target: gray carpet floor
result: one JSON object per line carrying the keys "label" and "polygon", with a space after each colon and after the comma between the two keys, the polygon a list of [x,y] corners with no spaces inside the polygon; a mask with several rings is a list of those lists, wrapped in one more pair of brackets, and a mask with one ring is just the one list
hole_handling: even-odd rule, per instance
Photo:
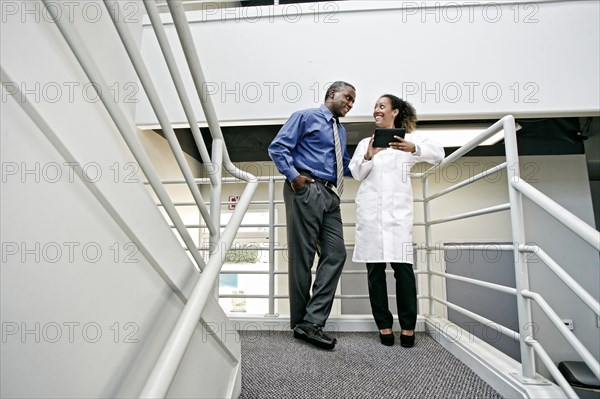
{"label": "gray carpet floor", "polygon": [[241,333],[242,369],[242,399],[285,398],[475,398],[503,399],[499,394],[467,367],[425,333],[418,333],[415,346],[411,348],[402,348],[396,340],[396,345],[389,347],[380,344],[377,333],[332,333],[339,340],[334,351],[323,350],[293,338],[292,332],[253,331]]}

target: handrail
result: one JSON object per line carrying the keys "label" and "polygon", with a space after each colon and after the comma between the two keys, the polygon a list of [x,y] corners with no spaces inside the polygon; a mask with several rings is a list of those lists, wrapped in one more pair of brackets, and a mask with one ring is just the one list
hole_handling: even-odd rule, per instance
{"label": "handrail", "polygon": [[[206,80],[200,63],[200,59],[197,52],[185,12],[181,3],[177,1],[167,2],[188,66],[199,98],[213,139],[217,138],[224,139],[210,95],[203,95]],[[256,177],[249,173],[238,169],[231,161],[226,146],[223,149],[223,163],[226,170],[233,176],[241,180],[249,182],[256,182]]]}
{"label": "handrail", "polygon": [[519,340],[521,335],[517,332],[503,326],[486,318],[464,308],[459,306],[437,297],[431,295],[431,299],[448,307],[462,314],[482,323],[487,326],[493,326],[498,329],[501,333],[515,340]]}
{"label": "handrail", "polygon": [[530,252],[534,254],[546,264],[550,270],[554,272],[573,292],[576,295],[597,315],[600,316],[600,303],[597,301],[579,284],[556,262],[544,251],[539,246],[523,245],[519,249],[524,252]]}
{"label": "handrail", "polygon": [[[213,141],[213,159],[224,165],[225,169],[232,175],[248,183],[245,188],[227,226],[222,234],[217,230],[210,238],[211,242],[214,246],[214,250],[174,328],[140,395],[142,397],[165,397],[172,382],[209,297],[217,280],[225,258],[219,251],[230,247],[258,184],[256,177],[240,170],[231,162],[227,151],[213,104],[210,96],[203,96],[201,88],[205,85],[205,78],[182,4],[172,0],[168,6],[191,73],[198,96],[208,123]],[[220,205],[216,203],[216,197],[221,191],[221,179],[217,178],[211,193],[211,208],[216,213],[211,216],[218,220]]]}
{"label": "handrail", "polygon": [[[256,176],[255,179],[260,182],[268,182],[272,177],[274,181],[285,181],[286,178],[283,176]],[[161,182],[166,185],[175,184],[182,184],[186,181],[179,179],[166,179]],[[239,183],[240,178],[230,177],[222,177],[221,180],[222,183]],[[211,182],[206,178],[197,178],[193,180],[197,184],[203,184]]]}
{"label": "handrail", "polygon": [[588,366],[598,379],[600,376],[600,364],[594,357],[565,325],[557,314],[539,293],[532,292],[528,290],[524,290],[520,293],[523,297],[533,299],[538,305],[563,336],[576,351],[580,355],[582,359]]}
{"label": "handrail", "polygon": [[[206,164],[210,163],[211,159],[205,144],[201,133],[182,78],[177,65],[163,25],[158,12],[158,6],[154,0],[144,0],[144,4],[153,29],[158,41],[177,92],[181,102],[193,136],[199,151],[202,161]],[[213,170],[209,170],[209,179],[213,187],[218,184],[216,175]]]}
{"label": "handrail", "polygon": [[554,201],[549,198],[522,179],[519,179],[511,182],[512,186],[535,203],[541,208],[571,230],[581,238],[597,250],[600,250],[600,233],[581,220]]}
{"label": "handrail", "polygon": [[197,264],[200,268],[204,267],[204,261],[199,252],[195,249],[195,245],[168,195],[150,161],[138,139],[133,132],[128,120],[121,108],[110,97],[110,90],[104,79],[102,74],[91,57],[87,48],[75,32],[69,22],[59,14],[60,10],[49,0],[42,0],[45,7],[88,78],[91,82],[95,82],[93,86],[102,102],[133,155],[174,224]]}
{"label": "handrail", "polygon": [[449,279],[455,280],[468,283],[479,286],[492,289],[504,293],[509,294],[516,295],[517,292],[515,288],[504,286],[499,284],[491,283],[475,279],[465,277],[449,273],[435,272],[431,272],[431,274]]}
{"label": "handrail", "polygon": [[514,118],[511,116],[506,116],[496,122],[481,133],[472,139],[439,163],[433,166],[424,172],[423,173],[415,174],[415,177],[421,178],[423,180],[444,166],[455,161],[470,151],[478,146],[478,145],[503,129],[506,121],[512,119],[513,125],[513,131],[514,129]]}
{"label": "handrail", "polygon": [[[120,19],[118,13],[109,13],[114,25],[145,92],[153,110],[157,117],[177,163],[187,183],[193,197],[211,233],[214,234],[217,232],[203,198],[198,188],[193,181],[194,178],[175,133],[160,99],[158,92],[151,78],[139,51],[125,22]],[[119,8],[118,2],[111,0],[103,0],[107,10]]]}
{"label": "handrail", "polygon": [[432,200],[450,193],[456,190],[471,184],[482,179],[500,171],[506,168],[506,162],[495,166],[479,174],[469,178],[450,187],[426,198],[423,200]]}
{"label": "handrail", "polygon": [[[140,395],[143,398],[165,397],[179,366],[207,302],[222,266],[223,258],[219,256],[212,256],[199,279],[168,340]],[[250,182],[246,187],[240,199],[239,205],[234,211],[229,224],[217,242],[217,248],[226,248],[230,246],[239,225],[248,206],[249,200],[256,188],[257,182]]]}
{"label": "handrail", "polygon": [[[415,176],[421,178],[423,184],[424,218],[426,229],[427,268],[430,305],[430,313],[434,315],[433,300],[481,322],[483,317],[433,295],[431,276],[457,280],[511,294],[516,294],[519,324],[523,326],[529,325],[532,321],[531,301],[535,301],[570,344],[597,376],[600,372],[598,363],[590,353],[564,325],[559,317],[545,301],[542,296],[529,290],[528,265],[521,252],[530,252],[535,254],[598,316],[600,307],[597,301],[586,291],[547,254],[537,246],[525,245],[524,222],[522,194],[531,200],[596,249],[600,251],[600,233],[521,179],[519,175],[519,164],[514,117],[506,116],[495,123],[475,138],[438,164],[424,172]],[[435,250],[444,250],[446,246],[432,245],[430,230],[431,225],[475,216],[506,209],[510,211],[513,245],[499,245],[499,250],[513,250],[515,262],[516,288],[506,287],[465,277],[433,271],[431,267],[430,253]],[[470,184],[502,169],[507,169],[509,199],[509,203],[436,220],[429,220],[429,202],[433,200]],[[454,161],[500,130],[504,130],[506,162],[496,166],[432,195],[428,194],[428,177],[449,163]],[[535,352],[569,398],[576,395],[538,342],[520,335],[518,339],[520,343],[522,375],[528,380],[535,381],[536,377],[535,364]],[[466,244],[458,247],[472,247]],[[509,331],[501,330],[505,334]]]}
{"label": "handrail", "polygon": [[[227,270],[221,270],[221,274],[267,274],[272,273],[275,275],[284,275],[290,273],[287,271],[280,271],[260,270],[238,270],[231,269]],[[342,275],[361,274],[367,274],[367,270],[365,268],[360,270],[346,270],[342,271]],[[414,271],[414,274],[426,274],[426,272],[422,271]],[[392,270],[386,270],[385,273],[388,274],[392,274],[395,272]],[[316,274],[316,271],[311,271],[311,274]]]}
{"label": "handrail", "polygon": [[[261,294],[222,294],[219,298],[240,298],[263,299],[267,299],[271,297],[269,295]],[[333,299],[368,299],[370,295],[366,294],[336,294]],[[274,295],[273,298],[276,299],[288,299],[290,295],[285,295]],[[418,295],[416,299],[428,299],[428,296],[424,295]],[[393,299],[397,296],[390,294],[388,297]]]}
{"label": "handrail", "polygon": [[[156,113],[180,168],[215,243],[215,250],[206,264],[162,185],[147,156],[132,130],[122,110],[107,97],[110,92],[101,73],[94,63],[87,50],[68,23],[58,15],[59,10],[51,5],[48,0],[43,0],[44,6],[56,24],[88,78],[97,84],[93,86],[148,180],[178,231],[188,250],[202,272],[187,302],[182,298],[185,306],[141,394],[144,397],[165,397],[208,300],[211,295],[224,260],[219,250],[225,250],[231,245],[258,183],[255,177],[248,173],[242,173],[229,160],[217,119],[209,99],[201,98],[201,102],[209,122],[211,133],[216,144],[213,148],[213,157],[220,163],[220,153],[224,152],[223,161],[228,172],[234,176],[245,180],[247,184],[229,223],[221,236],[209,212],[191,173],[159,97],[143,61],[126,27],[121,24],[114,14],[109,13],[125,49]],[[185,16],[178,1],[169,3],[179,35],[185,36],[187,28],[187,42],[182,44],[187,57],[193,44]],[[211,201],[216,206],[221,184],[220,179],[214,178]],[[200,76],[200,83],[203,83],[203,76],[197,59],[191,72]],[[110,0],[103,0],[106,7],[119,7],[118,3]],[[184,95],[180,91],[180,96],[185,104]],[[218,217],[218,211],[212,217]]]}
{"label": "handrail", "polygon": [[492,243],[492,244],[464,244],[456,245],[458,244],[446,245],[439,245],[427,246],[426,249],[431,250],[444,250],[449,247],[453,249],[471,249],[469,250],[478,249],[490,249],[490,245],[492,246],[494,250],[501,251],[514,251],[514,245],[496,244]]}
{"label": "handrail", "polygon": [[474,211],[467,212],[459,214],[445,218],[434,220],[425,223],[426,225],[430,225],[448,222],[482,215],[508,210],[510,209],[510,203],[505,203],[507,204],[502,204]]}
{"label": "handrail", "polygon": [[528,337],[525,341],[527,344],[531,346],[547,368],[557,383],[564,391],[567,395],[568,398],[579,399],[579,397],[568,382],[556,367],[551,359],[547,353],[543,348],[539,342]]}

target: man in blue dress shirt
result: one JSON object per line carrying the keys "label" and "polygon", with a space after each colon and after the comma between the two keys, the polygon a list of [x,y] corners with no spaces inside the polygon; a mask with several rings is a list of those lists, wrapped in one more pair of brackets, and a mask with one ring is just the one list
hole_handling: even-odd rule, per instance
{"label": "man in blue dress shirt", "polygon": [[[294,112],[281,129],[269,147],[269,153],[279,172],[287,178],[283,193],[286,209],[289,267],[290,322],[296,338],[305,340],[321,348],[334,349],[337,340],[329,337],[321,331],[331,311],[336,289],[346,258],[346,253],[340,209],[340,198],[333,189],[334,185],[340,192],[343,186],[343,175],[350,175],[348,168],[350,158],[346,149],[346,131],[337,119],[346,115],[352,107],[356,96],[355,88],[347,82],[336,81],[327,90],[324,104],[317,108]],[[311,270],[317,250],[319,259],[311,295]],[[340,156],[336,157],[336,145]]]}

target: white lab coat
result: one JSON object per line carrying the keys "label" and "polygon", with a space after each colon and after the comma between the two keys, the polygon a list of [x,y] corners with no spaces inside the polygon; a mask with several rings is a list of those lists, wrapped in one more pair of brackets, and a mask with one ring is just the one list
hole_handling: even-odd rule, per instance
{"label": "white lab coat", "polygon": [[413,263],[412,231],[413,223],[413,198],[411,180],[409,174],[412,167],[418,162],[439,163],[444,157],[444,149],[440,144],[424,138],[417,133],[406,134],[406,139],[417,145],[416,154],[390,149],[382,150],[369,161],[364,160],[370,137],[362,140],[358,145],[349,165],[353,177],[361,182],[355,201],[356,205],[356,228],[353,261],[367,263],[384,262]]}

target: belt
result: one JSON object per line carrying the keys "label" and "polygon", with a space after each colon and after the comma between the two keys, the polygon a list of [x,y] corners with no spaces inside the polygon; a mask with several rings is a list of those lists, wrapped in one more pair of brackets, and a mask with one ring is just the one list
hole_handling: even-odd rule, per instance
{"label": "belt", "polygon": [[307,175],[309,177],[313,179],[317,182],[323,185],[327,188],[331,189],[336,186],[330,181],[314,176],[309,172],[304,170],[298,170],[299,173],[303,175]]}
{"label": "belt", "polygon": [[332,189],[334,186],[335,185],[331,182],[327,180],[316,177],[312,177],[314,180],[322,184],[327,188]]}

